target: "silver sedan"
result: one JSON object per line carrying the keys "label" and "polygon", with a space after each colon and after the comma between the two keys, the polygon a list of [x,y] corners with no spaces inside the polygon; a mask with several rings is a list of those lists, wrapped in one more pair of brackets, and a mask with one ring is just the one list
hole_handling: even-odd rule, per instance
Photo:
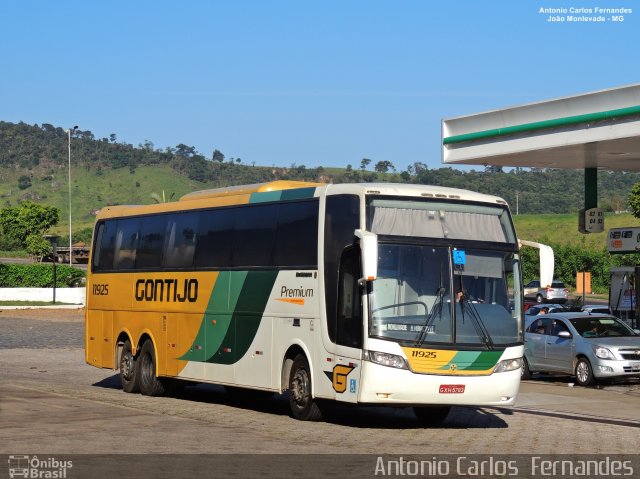
{"label": "silver sedan", "polygon": [[640,332],[633,330],[620,320],[610,315],[573,312],[539,315],[525,330],[525,358],[523,368],[523,379],[528,379],[532,372],[547,372],[574,375],[578,384],[584,386],[592,385],[597,379],[620,377],[640,377]]}

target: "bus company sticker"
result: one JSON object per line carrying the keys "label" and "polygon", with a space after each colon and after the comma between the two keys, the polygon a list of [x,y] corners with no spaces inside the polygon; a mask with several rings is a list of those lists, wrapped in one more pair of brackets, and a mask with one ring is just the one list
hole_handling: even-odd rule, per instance
{"label": "bus company sticker", "polygon": [[[333,389],[339,393],[344,393],[347,388],[347,376],[355,369],[355,365],[343,365],[339,364],[334,367],[332,372],[326,371],[324,372],[330,380],[332,380]],[[355,381],[350,386],[350,388],[355,388]]]}
{"label": "bus company sticker", "polygon": [[465,391],[465,385],[463,384],[458,385],[448,384],[444,384],[439,386],[439,393],[442,394],[463,394]]}

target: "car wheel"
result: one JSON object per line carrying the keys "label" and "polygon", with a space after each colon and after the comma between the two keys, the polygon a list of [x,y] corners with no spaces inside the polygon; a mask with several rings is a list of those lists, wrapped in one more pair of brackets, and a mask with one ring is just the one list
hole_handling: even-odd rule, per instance
{"label": "car wheel", "polygon": [[589,361],[585,358],[580,358],[576,365],[575,371],[576,381],[579,385],[584,387],[592,385],[594,382],[594,377],[593,373],[592,368]]}
{"label": "car wheel", "polygon": [[536,297],[536,302],[538,303],[542,303],[544,298],[543,297],[541,294],[537,294]]}
{"label": "car wheel", "polygon": [[531,377],[531,373],[526,357],[523,357],[523,363],[521,373],[521,379],[526,380],[530,379]]}

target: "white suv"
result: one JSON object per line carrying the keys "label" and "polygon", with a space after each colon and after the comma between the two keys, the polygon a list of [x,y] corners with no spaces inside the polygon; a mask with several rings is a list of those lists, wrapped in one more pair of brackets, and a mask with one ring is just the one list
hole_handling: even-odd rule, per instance
{"label": "white suv", "polygon": [[539,280],[533,280],[524,287],[524,295],[525,299],[535,299],[535,301],[539,303],[546,302],[554,302],[563,303],[567,301],[569,296],[568,295],[569,291],[562,282],[554,280],[551,285],[541,286]]}

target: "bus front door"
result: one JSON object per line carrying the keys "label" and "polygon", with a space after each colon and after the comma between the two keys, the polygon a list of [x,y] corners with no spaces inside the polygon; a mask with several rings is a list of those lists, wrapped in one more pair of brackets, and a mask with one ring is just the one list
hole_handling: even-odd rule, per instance
{"label": "bus front door", "polygon": [[337,401],[357,402],[361,372],[363,332],[362,301],[362,288],[359,283],[361,275],[360,248],[353,247],[346,249],[342,256],[340,265],[336,333],[336,339],[333,374],[333,387]]}

